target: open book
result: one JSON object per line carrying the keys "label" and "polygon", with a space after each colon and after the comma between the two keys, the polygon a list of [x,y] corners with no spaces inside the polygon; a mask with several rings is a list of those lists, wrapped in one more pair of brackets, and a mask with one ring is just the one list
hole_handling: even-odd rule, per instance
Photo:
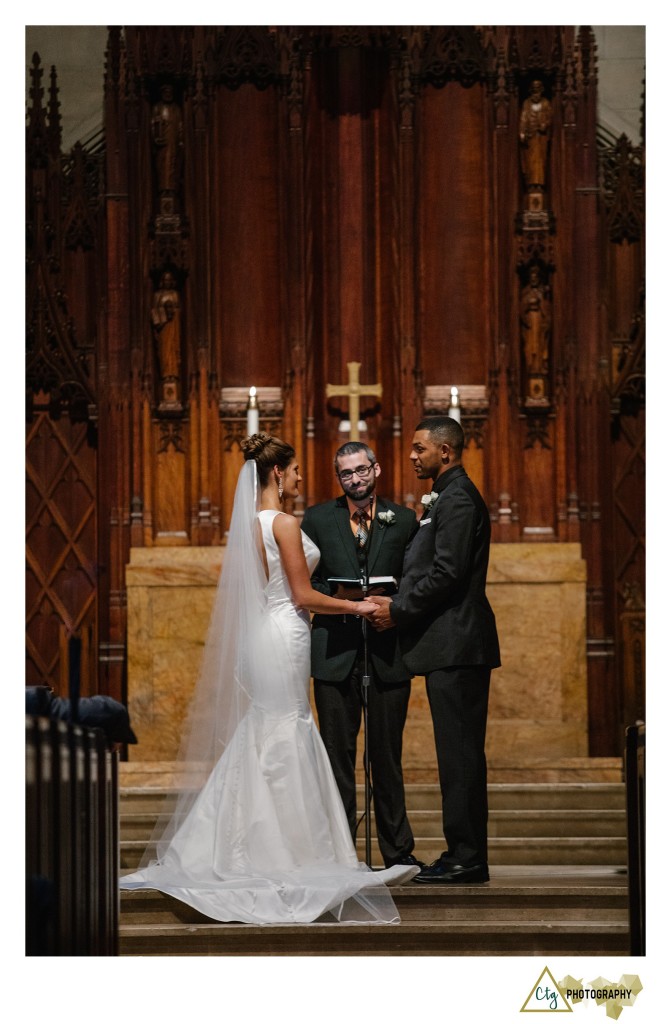
{"label": "open book", "polygon": [[[370,576],[368,582],[369,590],[376,589],[381,589],[384,594],[391,595],[397,592],[398,586],[396,578],[392,576]],[[360,578],[347,578],[331,577],[327,579],[334,592],[339,584],[346,587],[357,588],[362,588],[362,582]]]}

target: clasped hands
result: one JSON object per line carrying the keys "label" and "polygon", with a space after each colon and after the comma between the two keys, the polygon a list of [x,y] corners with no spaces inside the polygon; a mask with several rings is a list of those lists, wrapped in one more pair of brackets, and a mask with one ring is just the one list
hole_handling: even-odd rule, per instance
{"label": "clasped hands", "polygon": [[358,614],[366,618],[377,631],[381,631],[395,627],[395,623],[390,614],[389,609],[392,599],[383,595],[383,588],[374,588],[369,592],[364,600],[358,600],[362,591],[358,588],[349,587],[339,584],[334,596],[351,600],[356,600],[359,608]]}
{"label": "clasped hands", "polygon": [[395,627],[395,623],[390,613],[391,598],[379,595],[369,595],[364,601],[360,602],[362,608],[361,613],[373,626],[378,631],[383,631]]}

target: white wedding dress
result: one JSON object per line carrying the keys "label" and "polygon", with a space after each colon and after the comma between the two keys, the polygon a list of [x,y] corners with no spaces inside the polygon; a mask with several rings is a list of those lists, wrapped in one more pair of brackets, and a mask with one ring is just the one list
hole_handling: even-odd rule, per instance
{"label": "white wedding dress", "polygon": [[[410,879],[418,868],[399,866],[375,872],[358,861],[338,789],[309,704],[310,650],[310,615],[294,606],[273,530],[274,510],[258,512],[268,568],[264,612],[245,641],[255,660],[242,663],[254,679],[239,721],[205,784],[154,863],[120,879],[122,889],[153,888],[168,893],[215,920],[260,924],[329,921],[396,923],[400,918],[386,884]],[[303,546],[311,573],[319,559],[319,550],[303,533]]]}

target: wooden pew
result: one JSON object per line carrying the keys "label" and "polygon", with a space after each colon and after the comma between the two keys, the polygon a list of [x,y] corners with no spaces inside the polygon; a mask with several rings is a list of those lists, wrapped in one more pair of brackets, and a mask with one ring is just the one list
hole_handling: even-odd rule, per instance
{"label": "wooden pew", "polygon": [[630,954],[636,956],[645,956],[646,909],[645,905],[646,891],[645,856],[645,724],[640,722],[626,728],[625,765],[629,898],[630,940]]}
{"label": "wooden pew", "polygon": [[68,955],[118,955],[118,755],[108,749],[103,732],[47,718],[27,715],[26,720],[26,954],[39,956]]}

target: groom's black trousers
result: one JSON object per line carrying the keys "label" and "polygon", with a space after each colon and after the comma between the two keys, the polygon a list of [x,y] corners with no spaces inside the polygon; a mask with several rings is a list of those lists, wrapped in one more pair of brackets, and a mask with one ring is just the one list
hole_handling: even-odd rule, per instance
{"label": "groom's black trousers", "polygon": [[491,669],[485,666],[473,665],[435,670],[426,674],[426,687],[432,716],[442,798],[443,826],[450,862],[467,866],[487,863],[487,825],[488,813],[485,739]]}
{"label": "groom's black trousers", "polygon": [[[410,680],[389,684],[380,684],[371,671],[368,692],[368,730],[374,812],[379,846],[386,865],[413,852],[414,841],[406,810],[402,768],[402,738],[410,694]],[[353,836],[356,830],[357,816],[355,772],[357,737],[362,725],[362,699],[363,655],[359,654],[350,677],[338,683],[314,679],[314,694],[321,736],[327,751]]]}

